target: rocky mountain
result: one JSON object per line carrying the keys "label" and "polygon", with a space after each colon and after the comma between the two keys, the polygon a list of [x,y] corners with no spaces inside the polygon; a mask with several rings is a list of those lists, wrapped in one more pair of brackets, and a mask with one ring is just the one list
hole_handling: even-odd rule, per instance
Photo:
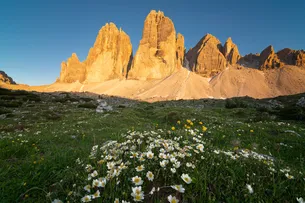
{"label": "rocky mountain", "polygon": [[236,64],[240,58],[242,56],[240,56],[238,48],[236,44],[234,44],[230,36],[225,43],[223,49],[223,54],[227,60],[229,64]]}
{"label": "rocky mountain", "polygon": [[86,69],[87,73],[85,82],[89,83],[94,82],[102,82],[110,79],[119,78],[126,78],[132,56],[132,47],[129,36],[122,30],[117,28],[115,24],[111,23],[107,24],[101,28],[95,42],[93,47],[89,51],[87,58],[84,62],[86,65]]}
{"label": "rocky mountain", "polygon": [[77,81],[82,82],[85,80],[86,74],[86,67],[84,63],[80,62],[76,54],[74,52],[70,58],[68,58],[67,62],[62,62],[61,65],[61,70],[59,80],[59,82],[70,83],[75,82]]}
{"label": "rocky mountain", "polygon": [[89,51],[87,58],[82,63],[74,52],[66,62],[62,62],[60,76],[55,84],[39,87],[17,86],[10,86],[11,89],[22,88],[29,90],[53,92],[57,91],[92,92],[100,94],[112,95],[140,100],[153,101],[183,99],[218,98],[226,98],[238,96],[249,96],[257,98],[272,97],[283,95],[305,92],[305,51],[286,48],[276,52],[271,45],[267,47],[259,53],[241,56],[237,46],[229,37],[223,45],[214,35],[207,34],[192,48],[186,52],[184,44],[184,36],[176,31],[173,23],[169,17],[165,16],[163,12],[152,10],[147,16],[144,22],[142,37],[135,55],[132,55],[132,46],[128,35],[112,23],[108,23],[100,29],[93,46]]}
{"label": "rocky mountain", "polygon": [[192,48],[187,52],[186,56],[187,62],[188,60],[190,70],[204,77],[210,77],[215,75],[219,73],[223,70],[224,70],[227,65],[227,61],[225,57],[222,52],[223,47],[222,47],[221,43],[217,38],[210,34],[207,34],[200,40],[194,48]]}
{"label": "rocky mountain", "polygon": [[111,23],[107,24],[100,29],[93,47],[89,51],[88,55],[85,61],[80,62],[76,54],[74,52],[67,62],[62,62],[61,66],[61,70],[60,77],[58,82],[68,83],[79,82],[92,83],[101,82],[112,79],[117,78],[126,78],[128,70],[130,66],[130,62],[132,58],[132,47],[129,36],[122,30],[117,28],[115,24]]}
{"label": "rocky mountain", "polygon": [[5,72],[0,70],[0,85],[2,83],[15,85],[16,83],[12,78],[8,76]]}
{"label": "rocky mountain", "polygon": [[[184,41],[180,34],[176,40],[176,33],[174,25],[172,21],[168,17],[164,16],[164,12],[152,10],[145,19],[142,37],[137,51],[135,55],[133,60],[131,69],[128,75],[128,79],[139,79],[143,80],[150,79],[159,79],[168,76],[173,73],[179,68],[178,57],[181,57],[181,53],[176,55],[178,49],[184,50]],[[176,42],[178,41],[179,45],[177,47]]]}

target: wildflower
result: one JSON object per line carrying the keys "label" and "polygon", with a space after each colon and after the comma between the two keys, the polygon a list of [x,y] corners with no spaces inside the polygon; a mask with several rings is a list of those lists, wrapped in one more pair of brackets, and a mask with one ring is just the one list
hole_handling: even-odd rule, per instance
{"label": "wildflower", "polygon": [[196,146],[196,149],[200,150],[202,153],[204,148],[203,144],[200,144]]}
{"label": "wildflower", "polygon": [[191,120],[189,119],[185,120],[188,122],[186,123],[191,123]]}
{"label": "wildflower", "polygon": [[142,188],[140,187],[133,187],[132,189],[133,193],[132,191],[131,196],[135,197],[134,198],[134,201],[138,202],[143,200],[144,198],[144,193],[142,192]]}
{"label": "wildflower", "polygon": [[176,173],[176,169],[174,168],[172,168],[170,169],[172,173]]}
{"label": "wildflower", "polygon": [[91,172],[91,177],[93,177],[93,178],[97,176],[98,174],[98,173],[95,169],[92,174]]}
{"label": "wildflower", "polygon": [[153,154],[150,150],[149,153],[148,151],[146,155],[148,159],[152,159],[154,156],[154,152]]}
{"label": "wildflower", "polygon": [[170,130],[175,131],[175,127],[174,126],[170,128],[172,129]]}
{"label": "wildflower", "polygon": [[100,197],[100,191],[98,190],[92,195],[92,199],[94,199]]}
{"label": "wildflower", "polygon": [[178,119],[177,124],[181,124],[181,121],[179,120]]}
{"label": "wildflower", "polygon": [[294,177],[293,176],[288,174],[287,172],[285,175],[288,179],[294,179]]}
{"label": "wildflower", "polygon": [[204,133],[207,129],[207,127],[203,126],[202,125],[202,130]]}
{"label": "wildflower", "polygon": [[100,180],[96,179],[94,181],[93,179],[92,186],[93,187],[101,187],[102,186],[102,182]]}
{"label": "wildflower", "polygon": [[172,187],[172,188],[181,193],[184,193],[185,189],[185,187],[184,189],[182,185],[174,185],[170,187]]}
{"label": "wildflower", "polygon": [[203,124],[200,120],[199,124],[202,125]]}
{"label": "wildflower", "polygon": [[145,169],[144,165],[141,165],[136,167],[136,171],[139,172],[143,171]]}
{"label": "wildflower", "polygon": [[90,192],[91,186],[90,185],[86,185],[84,188],[85,191]]}
{"label": "wildflower", "polygon": [[154,177],[154,174],[150,171],[148,171],[146,175],[146,177],[147,177],[149,181],[153,181]]}
{"label": "wildflower", "polygon": [[148,193],[151,195],[153,195],[155,191],[155,187],[153,187],[151,191]]}
{"label": "wildflower", "polygon": [[251,129],[250,132],[253,133],[255,131]]}
{"label": "wildflower", "polygon": [[253,192],[253,189],[251,185],[247,184],[246,183],[246,188],[247,188],[250,194],[254,193]]}
{"label": "wildflower", "polygon": [[219,154],[221,152],[219,150],[215,150],[213,151],[215,154]]}
{"label": "wildflower", "polygon": [[189,176],[188,174],[182,174],[181,177],[185,183],[189,184],[193,181],[192,180]]}
{"label": "wildflower", "polygon": [[143,181],[141,177],[136,176],[132,178],[132,182],[136,185],[142,185],[143,183]]}
{"label": "wildflower", "polygon": [[81,199],[82,202],[90,202],[91,200],[91,196],[87,195],[82,198]]}
{"label": "wildflower", "polygon": [[171,195],[169,196],[167,197],[169,198],[167,198],[170,203],[178,203],[179,201],[180,200],[176,199],[176,197]]}
{"label": "wildflower", "polygon": [[114,202],[115,203],[119,203],[119,199],[117,197]]}
{"label": "wildflower", "polygon": [[300,203],[305,203],[304,199],[301,197],[300,198],[296,198],[297,202]]}
{"label": "wildflower", "polygon": [[58,199],[55,199],[51,202],[54,203],[64,203],[62,201]]}

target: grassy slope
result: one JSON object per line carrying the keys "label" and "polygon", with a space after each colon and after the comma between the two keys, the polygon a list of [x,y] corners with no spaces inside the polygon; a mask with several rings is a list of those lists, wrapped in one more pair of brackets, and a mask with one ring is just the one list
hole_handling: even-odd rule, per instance
{"label": "grassy slope", "polygon": [[[150,104],[142,103],[125,108],[117,108],[112,112],[106,115],[96,113],[94,109],[78,108],[79,103],[75,104],[65,100],[44,99],[40,101],[39,97],[28,93],[14,93],[2,92],[0,103],[0,113],[7,117],[0,120],[0,202],[13,202],[17,201],[32,202],[49,202],[46,193],[50,192],[60,197],[66,196],[73,184],[79,181],[74,175],[79,172],[74,166],[77,158],[86,159],[93,145],[102,143],[110,139],[118,139],[120,134],[132,129],[139,131],[150,130],[158,128],[170,130],[172,126],[180,127],[176,125],[177,120],[195,119],[203,122],[208,129],[206,138],[212,146],[216,146],[220,149],[232,150],[234,147],[252,149],[259,153],[270,154],[278,160],[284,166],[289,166],[297,174],[302,173],[305,179],[305,152],[304,148],[305,140],[305,125],[300,121],[273,120],[269,114],[264,116],[254,108],[234,108],[230,109],[224,108],[225,102],[209,100],[196,101],[164,102]],[[218,163],[219,167],[215,169],[207,163],[199,172],[208,192],[203,199],[212,201],[224,196],[228,198],[221,201],[235,202],[239,200],[241,191],[237,188],[245,187],[236,183],[242,183],[249,172],[243,169],[239,170],[238,166],[229,163],[225,166],[224,161]],[[294,196],[305,194],[305,181],[300,178],[291,184],[290,180],[278,176],[281,184],[270,188],[264,188],[264,182],[259,189],[261,193],[266,195],[257,198],[264,198],[268,201],[278,200],[295,201]],[[229,188],[236,188],[236,191],[228,189],[221,182],[226,182],[228,178],[232,178],[232,184]],[[255,171],[258,176],[261,172],[259,168],[250,164],[249,173]],[[291,130],[301,135],[300,137],[293,133],[285,132],[287,130]],[[246,102],[254,103],[258,101],[245,99]],[[275,180],[272,178],[265,181]],[[283,142],[286,146],[279,144]],[[56,196],[51,196],[52,200]]]}

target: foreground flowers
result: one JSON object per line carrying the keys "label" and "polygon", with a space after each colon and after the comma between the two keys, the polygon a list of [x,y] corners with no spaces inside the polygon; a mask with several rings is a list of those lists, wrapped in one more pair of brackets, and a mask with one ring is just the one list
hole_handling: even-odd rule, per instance
{"label": "foreground flowers", "polygon": [[188,174],[182,174],[181,177],[185,183],[189,184],[193,181],[192,180]]}
{"label": "foreground flowers", "polygon": [[168,197],[168,201],[171,203],[178,203],[179,201],[180,200],[176,199],[176,197],[171,195],[169,196]]}

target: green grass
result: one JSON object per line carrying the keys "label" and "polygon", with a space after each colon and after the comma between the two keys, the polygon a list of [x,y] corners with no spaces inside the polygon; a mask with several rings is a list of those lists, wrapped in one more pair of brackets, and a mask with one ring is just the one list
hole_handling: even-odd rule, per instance
{"label": "green grass", "polygon": [[[271,111],[261,108],[257,108],[257,104],[264,103],[265,100],[259,101],[248,98],[234,99],[234,107],[224,108],[229,104],[224,101],[210,100],[162,102],[152,104],[141,102],[130,107],[122,108],[116,107],[115,111],[104,114],[95,113],[95,109],[86,108],[78,103],[82,99],[69,96],[60,97],[45,100],[26,92],[13,92],[0,89],[1,97],[6,98],[1,101],[0,110],[1,114],[10,115],[0,121],[0,202],[46,202],[58,198],[64,201],[66,197],[79,201],[84,194],[83,188],[87,174],[75,161],[79,158],[86,163],[90,163],[89,156],[92,146],[100,145],[109,140],[115,140],[124,141],[120,134],[126,134],[128,130],[134,130],[140,132],[162,129],[166,132],[175,127],[175,136],[184,135],[184,124],[187,119],[195,119],[194,123],[197,127],[200,120],[208,128],[204,136],[205,146],[204,159],[197,162],[195,170],[189,173],[196,181],[185,187],[184,201],[190,202],[295,202],[297,197],[305,197],[305,124],[297,119],[285,120],[285,114],[277,114],[278,110]],[[232,160],[223,154],[216,155],[213,151],[218,150],[237,152],[242,149],[247,149],[274,157],[276,173],[270,173],[266,164],[253,159],[237,160]],[[170,189],[164,191],[157,198],[152,198],[151,202],[166,202],[164,196],[177,194]],[[112,194],[103,200],[114,202],[112,198],[119,195],[120,188],[113,186]],[[281,101],[290,105],[302,95],[289,97],[280,97]],[[165,172],[161,184],[172,184],[175,179]],[[290,180],[279,170],[290,167],[294,179]],[[250,183],[254,189],[254,194],[249,194],[245,186]],[[78,191],[73,198],[68,195],[70,191]],[[131,181],[123,178],[122,183],[126,185]],[[177,120],[181,120],[182,124],[177,124]],[[90,102],[90,98],[82,101]]]}

